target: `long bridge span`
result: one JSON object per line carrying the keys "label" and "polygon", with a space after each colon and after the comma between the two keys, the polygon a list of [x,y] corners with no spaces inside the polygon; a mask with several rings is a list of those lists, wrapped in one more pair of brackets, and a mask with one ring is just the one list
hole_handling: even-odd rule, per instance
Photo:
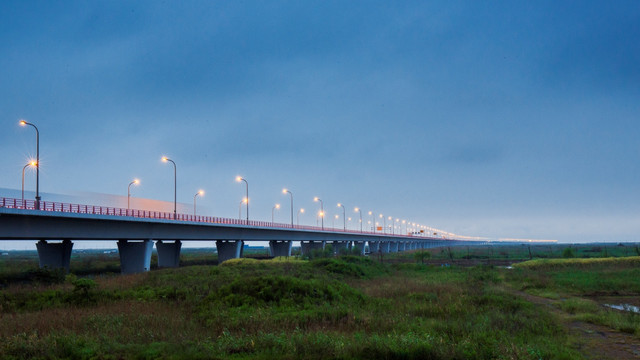
{"label": "long bridge span", "polygon": [[268,242],[271,256],[290,256],[293,242],[300,242],[302,254],[306,254],[315,249],[324,249],[325,244],[331,243],[336,254],[348,248],[357,248],[363,256],[366,248],[372,253],[398,252],[447,245],[457,245],[471,243],[478,244],[484,242],[459,239],[446,239],[415,234],[397,234],[284,224],[277,223],[150,211],[44,201],[40,201],[36,209],[36,201],[7,198],[0,198],[0,240],[15,240],[36,241],[40,267],[69,269],[73,241],[92,240],[117,241],[122,273],[132,273],[148,271],[154,242],[157,250],[159,267],[178,267],[182,241],[215,241],[219,262],[241,257],[245,241]]}

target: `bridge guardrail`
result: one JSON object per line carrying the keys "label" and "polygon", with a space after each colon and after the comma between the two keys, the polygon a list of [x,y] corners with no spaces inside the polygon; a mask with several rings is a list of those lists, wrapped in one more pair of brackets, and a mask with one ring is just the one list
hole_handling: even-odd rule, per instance
{"label": "bridge guardrail", "polygon": [[[174,220],[174,214],[171,212],[166,212],[98,206],[45,201],[40,201],[40,209],[37,209],[35,200],[8,198],[0,197],[0,207],[19,209],[86,214],[117,216],[138,218],[159,219]],[[380,236],[384,236],[405,237],[411,239],[428,238],[428,237],[409,235],[411,234],[391,234],[387,233],[339,229],[325,227],[324,229],[316,226],[283,224],[263,221],[234,219],[208,216],[183,214],[176,214],[176,221],[180,221],[206,223],[218,224],[239,225],[267,228],[281,228],[322,231],[327,231],[356,234],[366,234]]]}

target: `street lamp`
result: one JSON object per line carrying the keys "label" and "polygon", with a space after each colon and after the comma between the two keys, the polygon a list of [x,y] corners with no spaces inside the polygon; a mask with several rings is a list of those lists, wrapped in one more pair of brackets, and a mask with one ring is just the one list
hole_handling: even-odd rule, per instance
{"label": "street lamp", "polygon": [[343,211],[343,230],[346,231],[346,224],[345,209],[344,205],[343,205],[340,203],[337,204],[338,207],[342,207]]}
{"label": "street lamp", "polygon": [[196,216],[196,199],[198,195],[203,196],[205,192],[203,190],[199,190],[194,196],[194,216]]}
{"label": "street lamp", "polygon": [[285,188],[284,190],[283,188],[283,194],[284,194],[288,193],[290,196],[290,200],[291,218],[291,226],[293,226],[293,196],[291,191]]}
{"label": "street lamp", "polygon": [[299,227],[299,218],[300,214],[305,212],[304,208],[302,208],[298,211],[297,216],[297,224]]}
{"label": "street lamp", "polygon": [[383,228],[382,228],[384,233],[386,233],[386,219],[383,214],[380,214],[379,217],[383,219]]}
{"label": "street lamp", "polygon": [[239,204],[239,218],[237,219],[241,220],[241,214],[242,204],[247,203],[247,199],[245,198],[243,198]]}
{"label": "street lamp", "polygon": [[24,209],[25,208],[24,191],[24,183],[25,173],[25,169],[30,166],[35,166],[38,164],[34,161],[31,161],[23,167],[22,172],[22,200],[21,205]]}
{"label": "street lamp", "polygon": [[237,176],[236,179],[237,183],[238,182],[244,181],[246,186],[246,192],[245,196],[247,212],[246,210],[246,219],[248,224],[249,218],[249,203],[248,188],[248,184],[247,180],[240,176]]}
{"label": "street lamp", "polygon": [[390,217],[389,215],[388,220],[392,221],[391,222],[390,228],[392,228],[392,233],[394,236],[395,232],[395,229],[393,227],[393,220],[391,216]]}
{"label": "street lamp", "polygon": [[163,156],[162,159],[163,162],[170,162],[173,164],[174,170],[174,219],[177,219],[177,168],[176,163],[172,160],[165,156]]}
{"label": "street lamp", "polygon": [[130,191],[131,185],[137,185],[139,184],[139,180],[137,179],[135,179],[129,183],[128,188],[128,192],[127,201],[128,199],[127,205],[128,203],[127,210],[131,209],[130,208],[130,199],[131,195]]}
{"label": "street lamp", "polygon": [[335,229],[335,220],[339,218],[339,215],[336,214],[336,216],[335,214],[333,219],[332,217],[332,228]]}
{"label": "street lamp", "polygon": [[362,213],[360,208],[356,207],[355,208],[354,210],[357,212],[359,212],[359,216],[360,228],[361,234],[362,232]]}
{"label": "street lamp", "polygon": [[274,204],[276,205],[272,207],[272,225],[274,222],[274,212],[276,209],[280,209],[280,204]]}
{"label": "street lamp", "polygon": [[323,205],[323,201],[317,197],[314,197],[314,202],[320,202],[321,206],[320,217],[321,215],[322,225],[322,230],[324,230],[324,214]]}
{"label": "street lamp", "polygon": [[35,125],[24,120],[20,120],[19,123],[22,127],[28,125],[33,127],[36,131],[36,143],[37,141],[36,148],[36,173],[37,177],[36,182],[36,187],[35,208],[39,210],[40,208],[40,199],[41,199],[39,195],[39,131],[37,127]]}
{"label": "street lamp", "polygon": [[375,216],[371,210],[370,212],[369,210],[368,215],[370,215],[372,219],[371,222],[373,226],[373,230],[374,234],[376,232],[375,221]]}

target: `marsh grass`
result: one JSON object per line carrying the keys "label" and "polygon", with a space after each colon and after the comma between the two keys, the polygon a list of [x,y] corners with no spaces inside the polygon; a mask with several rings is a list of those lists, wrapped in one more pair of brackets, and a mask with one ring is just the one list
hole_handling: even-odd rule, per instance
{"label": "marsh grass", "polygon": [[513,271],[507,273],[507,280],[515,287],[533,294],[555,299],[560,309],[564,311],[575,319],[609,327],[616,330],[640,336],[640,314],[607,308],[591,298],[605,296],[610,297],[640,297],[640,256],[629,257],[590,259],[569,259],[535,260],[516,264]]}
{"label": "marsh grass", "polygon": [[381,264],[367,258],[346,256],[338,258],[320,258],[308,261],[283,258],[259,261],[245,259],[230,261],[218,266],[194,266],[158,270],[143,274],[116,276],[69,277],[61,284],[26,284],[11,286],[1,291],[0,358],[15,359],[95,358],[100,359],[204,358],[321,359],[487,359],[491,358],[546,359],[567,359],[582,358],[569,346],[570,339],[561,323],[552,315],[504,290],[505,270],[488,267],[437,267],[419,264]]}

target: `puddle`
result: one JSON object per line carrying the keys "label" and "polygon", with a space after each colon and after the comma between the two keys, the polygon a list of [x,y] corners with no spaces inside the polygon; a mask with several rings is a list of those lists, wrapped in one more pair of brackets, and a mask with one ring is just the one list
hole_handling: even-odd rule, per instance
{"label": "puddle", "polygon": [[640,313],[640,307],[628,304],[621,304],[617,305],[613,304],[602,304],[606,307],[612,308],[618,310],[631,312],[636,313]]}

